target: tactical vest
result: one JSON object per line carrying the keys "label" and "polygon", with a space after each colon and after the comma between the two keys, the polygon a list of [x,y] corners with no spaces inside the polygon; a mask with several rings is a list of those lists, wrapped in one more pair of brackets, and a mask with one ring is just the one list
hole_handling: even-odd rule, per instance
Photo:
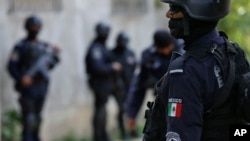
{"label": "tactical vest", "polygon": [[217,44],[208,45],[203,47],[203,48],[196,51],[189,51],[186,55],[190,57],[195,58],[197,61],[202,62],[207,58],[213,56],[216,60],[219,66],[222,71],[224,83],[225,83],[223,87],[215,94],[216,98],[214,102],[210,108],[206,110],[203,116],[203,129],[202,134],[201,141],[215,141],[220,140],[225,141],[229,140],[229,125],[236,122],[236,118],[234,105],[235,101],[235,95],[238,94],[234,92],[232,87],[236,85],[235,76],[236,71],[236,67],[234,62],[236,57],[237,52],[235,48],[231,43],[229,44],[227,40],[224,41],[227,43],[221,45]]}
{"label": "tactical vest", "polygon": [[[244,108],[242,101],[243,94],[242,90],[249,86],[249,80],[246,82],[242,77],[243,75],[250,71],[249,65],[246,60],[244,52],[238,45],[227,40],[227,36],[221,31],[221,35],[225,40],[226,47],[217,48],[215,44],[214,47],[210,51],[215,57],[217,61],[222,69],[223,73],[223,77],[225,84],[222,89],[218,91],[217,95],[217,99],[216,99],[211,107],[205,111],[204,115],[203,130],[202,137],[201,141],[219,141],[223,140],[228,141],[230,136],[229,133],[230,129],[230,125],[235,124],[244,124],[247,119],[242,115]],[[248,84],[242,88],[241,84],[245,82]],[[250,77],[247,74],[246,77]],[[243,102],[248,102],[247,100]],[[249,106],[248,111],[250,110]]]}

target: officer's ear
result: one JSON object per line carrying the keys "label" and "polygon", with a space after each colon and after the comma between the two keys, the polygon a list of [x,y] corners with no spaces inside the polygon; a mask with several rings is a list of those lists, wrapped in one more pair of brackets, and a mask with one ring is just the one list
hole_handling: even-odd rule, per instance
{"label": "officer's ear", "polygon": [[166,17],[169,18],[176,19],[180,19],[184,18],[184,13],[181,11],[177,12],[173,12],[169,11],[166,13]]}

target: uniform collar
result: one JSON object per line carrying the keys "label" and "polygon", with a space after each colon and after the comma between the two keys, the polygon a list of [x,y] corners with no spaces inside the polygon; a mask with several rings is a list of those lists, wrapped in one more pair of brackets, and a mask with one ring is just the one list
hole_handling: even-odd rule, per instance
{"label": "uniform collar", "polygon": [[127,51],[127,49],[128,47],[123,48],[123,47],[116,46],[114,49],[115,52],[123,53],[123,52]]}
{"label": "uniform collar", "polygon": [[220,44],[224,43],[224,41],[222,37],[220,36],[219,32],[215,29],[210,32],[204,35],[188,46],[185,46],[185,50],[189,51],[190,50],[195,50],[201,48],[206,45],[209,45],[213,43]]}
{"label": "uniform collar", "polygon": [[105,46],[106,44],[106,40],[104,41],[105,40],[101,40],[97,38],[93,41],[93,43],[97,43],[102,45]]}
{"label": "uniform collar", "polygon": [[202,62],[208,58],[211,54],[211,49],[219,46],[220,47],[225,43],[224,39],[220,35],[218,32],[218,31],[215,30],[203,36],[188,47],[188,49],[186,53],[187,56],[191,56],[197,60],[201,62]]}

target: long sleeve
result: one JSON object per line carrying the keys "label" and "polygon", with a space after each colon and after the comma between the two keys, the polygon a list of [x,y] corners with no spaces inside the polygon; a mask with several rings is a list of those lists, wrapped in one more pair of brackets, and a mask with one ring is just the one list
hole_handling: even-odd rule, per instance
{"label": "long sleeve", "polygon": [[[140,67],[140,71],[137,75],[136,73],[135,75],[130,86],[129,93],[128,91],[127,109],[128,116],[131,118],[135,118],[137,115],[139,111],[145,97],[146,89],[147,89],[147,85],[146,85],[150,74],[148,68],[144,65],[146,64],[142,62],[142,63]],[[143,57],[142,57],[142,58],[146,59]]]}
{"label": "long sleeve", "polygon": [[[214,91],[218,89],[218,85],[215,85],[217,80],[214,74],[213,67],[207,66],[207,64],[200,63],[193,59],[189,59],[186,63],[182,69],[178,67],[183,65],[179,62],[183,62],[182,57],[173,62],[171,66],[168,74],[162,85],[162,91],[161,96],[164,100],[167,118],[166,117],[167,125],[167,141],[171,141],[174,137],[177,141],[179,137],[183,141],[200,141],[202,134],[204,110],[204,107],[207,107],[214,96]],[[211,64],[217,65],[214,58],[210,58],[212,59],[206,60]],[[206,99],[206,101],[203,100]]]}
{"label": "long sleeve", "polygon": [[17,81],[20,81],[22,77],[23,74],[22,73],[20,69],[20,59],[21,55],[20,52],[20,48],[16,46],[12,52],[10,58],[9,63],[8,61],[7,67],[8,71],[13,78]]}
{"label": "long sleeve", "polygon": [[171,85],[169,91],[169,95],[167,107],[167,111],[168,119],[167,117],[168,125],[168,133],[173,132],[171,133],[176,133],[180,135],[181,140],[186,141],[200,141],[202,128],[203,118],[203,108],[202,97],[200,91],[199,86],[200,85],[195,82],[194,78],[189,78],[193,75],[191,75],[187,73],[185,74],[173,74],[173,76],[170,76],[170,81]]}

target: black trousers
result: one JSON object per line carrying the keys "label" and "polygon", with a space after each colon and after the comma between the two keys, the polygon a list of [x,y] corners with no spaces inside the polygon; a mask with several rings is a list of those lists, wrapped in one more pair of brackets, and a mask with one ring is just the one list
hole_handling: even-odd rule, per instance
{"label": "black trousers", "polygon": [[107,103],[109,95],[109,92],[102,91],[96,90],[95,92],[94,90],[95,102],[94,112],[93,121],[93,135],[94,141],[110,141],[110,139],[107,132],[106,128],[107,118],[106,108],[105,107]]}
{"label": "black trousers", "polygon": [[22,134],[22,141],[41,141],[39,137],[39,133],[41,122],[42,121],[41,114],[44,103],[44,98],[33,100],[35,99],[22,98],[22,96],[19,100],[20,108],[21,106],[22,122],[22,127],[23,125]]}
{"label": "black trousers", "polygon": [[106,127],[107,121],[107,117],[106,104],[107,104],[110,93],[112,93],[115,98],[118,105],[118,109],[119,111],[118,115],[117,120],[121,135],[121,137],[125,137],[126,135],[125,131],[124,118],[124,111],[125,96],[125,92],[123,92],[120,90],[114,89],[113,92],[104,91],[96,90],[94,92],[95,100],[95,104],[93,121],[93,125],[94,131],[93,130],[94,136],[94,141],[110,141],[110,138],[107,132]]}
{"label": "black trousers", "polygon": [[121,138],[125,139],[126,137],[126,133],[124,120],[125,104],[126,100],[126,96],[125,89],[114,89],[113,93],[112,93],[118,105],[118,112],[117,121],[119,128],[121,136]]}

